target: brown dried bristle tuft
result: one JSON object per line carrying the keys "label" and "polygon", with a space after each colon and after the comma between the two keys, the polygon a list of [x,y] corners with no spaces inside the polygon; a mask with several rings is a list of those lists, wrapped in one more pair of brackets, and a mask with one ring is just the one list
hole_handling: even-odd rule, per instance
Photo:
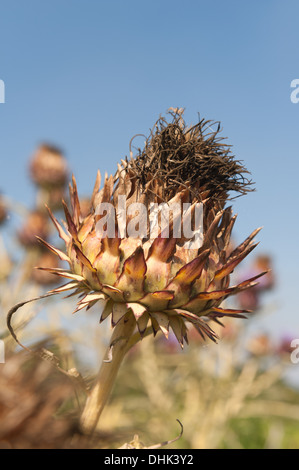
{"label": "brown dried bristle tuft", "polygon": [[[163,181],[163,199],[167,201],[175,195],[180,186],[187,187],[192,191],[194,196],[200,198],[200,194],[204,191],[209,191],[211,197],[218,199],[230,192],[236,192],[240,195],[254,190],[252,186],[252,181],[245,177],[249,172],[230,152],[230,146],[223,143],[224,137],[219,137],[220,129],[220,123],[202,119],[195,125],[191,127],[187,127],[182,116],[183,110],[175,109],[168,112],[171,117],[170,123],[163,116],[158,119],[145,143],[144,149],[139,151],[138,155],[134,158],[132,156],[126,168],[131,177],[138,180],[143,190],[148,182],[155,179]],[[211,126],[217,125],[217,129],[213,130]]]}

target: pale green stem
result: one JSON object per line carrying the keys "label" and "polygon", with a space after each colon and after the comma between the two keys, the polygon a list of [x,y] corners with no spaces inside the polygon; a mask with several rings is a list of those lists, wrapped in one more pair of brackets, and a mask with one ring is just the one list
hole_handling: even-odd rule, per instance
{"label": "pale green stem", "polygon": [[95,384],[92,389],[90,394],[87,399],[81,418],[81,428],[84,433],[89,434],[93,433],[97,426],[101,414],[106,404],[111,392],[120,366],[125,355],[128,350],[128,344],[136,326],[136,321],[132,313],[128,313],[115,327],[113,332],[108,350],[100,368]]}
{"label": "pale green stem", "polygon": [[151,326],[149,328],[148,326],[142,336],[140,334],[138,331],[133,335],[131,337],[127,344],[126,353],[134,346],[140,341],[151,334],[153,334],[153,330]]}

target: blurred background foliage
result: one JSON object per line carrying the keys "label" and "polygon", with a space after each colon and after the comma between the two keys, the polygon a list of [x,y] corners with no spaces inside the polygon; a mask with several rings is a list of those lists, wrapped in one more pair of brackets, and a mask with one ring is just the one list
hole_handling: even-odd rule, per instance
{"label": "blurred background foliage", "polygon": [[[14,201],[11,195],[0,195],[0,337],[5,350],[5,362],[0,364],[0,448],[108,448],[153,446],[176,438],[180,433],[179,419],[183,426],[183,436],[167,446],[174,448],[195,449],[210,448],[297,448],[299,444],[299,390],[296,384],[287,380],[288,371],[299,367],[291,361],[292,348],[290,338],[283,337],[278,340],[258,328],[258,319],[272,312],[271,295],[276,286],[275,269],[270,255],[266,253],[245,262],[246,272],[237,271],[233,274],[239,281],[265,269],[272,269],[257,287],[234,298],[232,303],[254,311],[247,320],[228,320],[218,328],[219,342],[214,344],[191,334],[190,344],[182,351],[171,336],[168,341],[158,335],[155,339],[146,338],[129,352],[120,371],[110,401],[101,418],[98,429],[93,438],[88,438],[80,432],[78,421],[86,396],[84,388],[89,386],[105,353],[110,334],[109,321],[99,326],[100,313],[96,308],[73,315],[75,298],[50,298],[23,307],[16,315],[13,321],[14,328],[20,340],[35,351],[44,349],[44,360],[18,346],[7,330],[6,317],[8,310],[16,303],[41,295],[60,283],[56,276],[34,269],[35,266],[58,266],[58,259],[37,242],[36,235],[50,241],[55,235],[45,209],[45,203],[61,218],[61,198],[68,199],[67,187],[70,174],[69,167],[61,150],[52,145],[42,144],[30,159],[28,167],[31,182],[37,191],[33,207],[24,207],[21,201]],[[82,207],[88,206],[88,195],[82,195]]]}

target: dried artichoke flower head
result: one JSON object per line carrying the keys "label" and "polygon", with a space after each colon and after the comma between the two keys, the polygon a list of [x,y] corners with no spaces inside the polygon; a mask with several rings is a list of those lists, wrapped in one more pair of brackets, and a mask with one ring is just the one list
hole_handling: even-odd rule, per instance
{"label": "dried artichoke flower head", "polygon": [[[70,188],[71,209],[64,204],[67,231],[62,227],[49,210],[53,222],[66,246],[65,253],[43,240],[45,245],[61,259],[69,264],[69,269],[42,268],[52,273],[69,279],[68,283],[51,291],[47,295],[73,290],[79,297],[76,310],[89,309],[101,301],[102,307],[101,322],[110,316],[113,329],[107,363],[103,364],[96,386],[87,403],[83,416],[84,427],[89,430],[95,426],[99,415],[106,401],[122,358],[131,345],[146,334],[162,332],[167,339],[171,329],[182,348],[188,340],[187,325],[192,325],[202,337],[207,336],[214,341],[217,337],[210,325],[223,317],[244,317],[245,310],[225,308],[222,304],[227,297],[254,286],[261,273],[237,285],[230,286],[230,275],[236,267],[256,246],[253,239],[260,229],[255,230],[244,242],[232,250],[230,242],[235,219],[231,207],[225,207],[230,192],[244,194],[251,190],[252,182],[243,175],[249,173],[230,153],[229,149],[218,136],[219,128],[212,132],[210,121],[201,120],[194,126],[188,128],[184,122],[182,110],[171,110],[171,122],[161,117],[157,122],[143,148],[135,158],[123,160],[114,177],[106,175],[101,189],[101,176],[98,172],[88,215],[82,216],[75,177]],[[184,212],[184,204],[188,205],[189,222],[194,226],[198,205],[202,206],[201,231],[202,236],[200,246],[189,244],[184,229],[184,216],[170,215],[167,231],[158,224],[158,229],[153,237],[150,224],[143,225],[143,221],[149,221],[152,205],[165,203],[169,206],[174,203]],[[145,217],[136,223],[136,211],[130,211],[130,207],[136,203]],[[143,230],[141,236],[131,236],[137,224]],[[124,202],[121,219],[125,226],[120,227],[120,201]],[[100,209],[104,207],[109,209],[105,217]]]}
{"label": "dried artichoke flower head", "polygon": [[[219,318],[226,316],[243,317],[246,311],[223,308],[220,304],[228,297],[253,286],[262,273],[235,286],[229,286],[230,275],[238,264],[257,246],[252,241],[260,229],[256,230],[240,245],[232,251],[230,243],[232,229],[235,222],[231,207],[225,207],[229,192],[234,191],[243,194],[251,190],[252,182],[243,175],[249,172],[230,153],[229,147],[223,143],[219,135],[219,126],[215,131],[211,131],[212,122],[203,120],[191,127],[186,127],[182,110],[170,110],[171,121],[161,118],[157,121],[142,151],[134,158],[123,160],[114,177],[106,175],[102,189],[100,172],[97,177],[88,214],[82,215],[75,178],[70,189],[71,210],[64,204],[67,230],[65,231],[50,211],[51,218],[66,246],[65,253],[43,240],[40,241],[61,259],[69,263],[69,270],[50,267],[40,268],[71,280],[67,284],[49,292],[50,295],[74,289],[80,295],[76,311],[85,308],[90,308],[100,301],[104,306],[101,316],[101,322],[111,314],[112,327],[116,325],[125,317],[132,316],[141,338],[149,327],[156,334],[160,329],[167,338],[171,328],[181,346],[188,339],[186,323],[190,323],[203,335],[215,340],[216,336],[211,327],[211,320],[219,323]],[[202,237],[201,246],[187,245],[183,224],[184,218],[179,219],[179,226],[175,216],[170,213],[167,237],[161,228],[153,238],[149,224],[141,237],[128,236],[128,227],[135,223],[134,216],[129,210],[133,203],[142,204],[149,215],[151,204],[176,203],[183,209],[184,204],[189,204],[191,225],[195,218],[195,206],[202,203]],[[120,234],[119,219],[108,215],[105,221],[97,208],[108,203],[118,214],[120,197],[125,198],[125,230]],[[100,236],[98,227],[112,224],[112,233]],[[175,223],[180,232],[174,230]]]}

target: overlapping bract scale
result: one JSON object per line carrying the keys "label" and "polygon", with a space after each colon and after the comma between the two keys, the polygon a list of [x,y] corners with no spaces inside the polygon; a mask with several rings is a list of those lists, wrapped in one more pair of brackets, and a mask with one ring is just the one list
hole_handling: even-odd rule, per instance
{"label": "overlapping bract scale", "polygon": [[[253,239],[260,229],[255,230],[243,243],[234,249],[230,249],[231,233],[236,218],[232,213],[231,208],[224,208],[224,203],[215,201],[208,192],[202,192],[203,214],[203,243],[199,249],[184,249],[183,237],[177,238],[173,236],[174,219],[170,220],[169,237],[163,237],[163,232],[153,239],[148,236],[141,239],[129,237],[120,238],[116,221],[114,237],[100,237],[96,228],[99,217],[96,210],[97,206],[103,202],[109,202],[116,208],[120,194],[125,196],[127,207],[131,202],[141,201],[148,209],[151,202],[162,202],[159,193],[159,181],[151,178],[145,192],[140,193],[140,189],[129,171],[124,172],[125,161],[119,168],[116,177],[105,177],[103,187],[100,189],[101,175],[98,173],[90,205],[90,214],[84,219],[81,214],[80,203],[75,178],[70,186],[70,209],[64,203],[65,217],[65,229],[61,226],[49,209],[50,215],[60,237],[66,245],[66,252],[56,248],[41,240],[54,253],[69,264],[69,269],[47,269],[52,273],[69,279],[68,283],[50,292],[57,293],[72,291],[79,296],[76,311],[101,303],[102,309],[101,322],[111,315],[111,323],[114,327],[125,315],[130,314],[135,316],[137,329],[142,337],[147,329],[151,328],[155,334],[160,330],[167,339],[171,328],[181,347],[187,340],[187,324],[191,324],[202,336],[206,336],[215,341],[217,337],[210,326],[210,322],[226,316],[242,317],[248,311],[229,309],[220,305],[229,297],[255,285],[256,281],[264,272],[235,286],[229,286],[230,275],[237,266],[255,247]],[[178,187],[178,191],[174,199],[181,204],[187,201],[194,204],[192,193],[188,188]]]}

